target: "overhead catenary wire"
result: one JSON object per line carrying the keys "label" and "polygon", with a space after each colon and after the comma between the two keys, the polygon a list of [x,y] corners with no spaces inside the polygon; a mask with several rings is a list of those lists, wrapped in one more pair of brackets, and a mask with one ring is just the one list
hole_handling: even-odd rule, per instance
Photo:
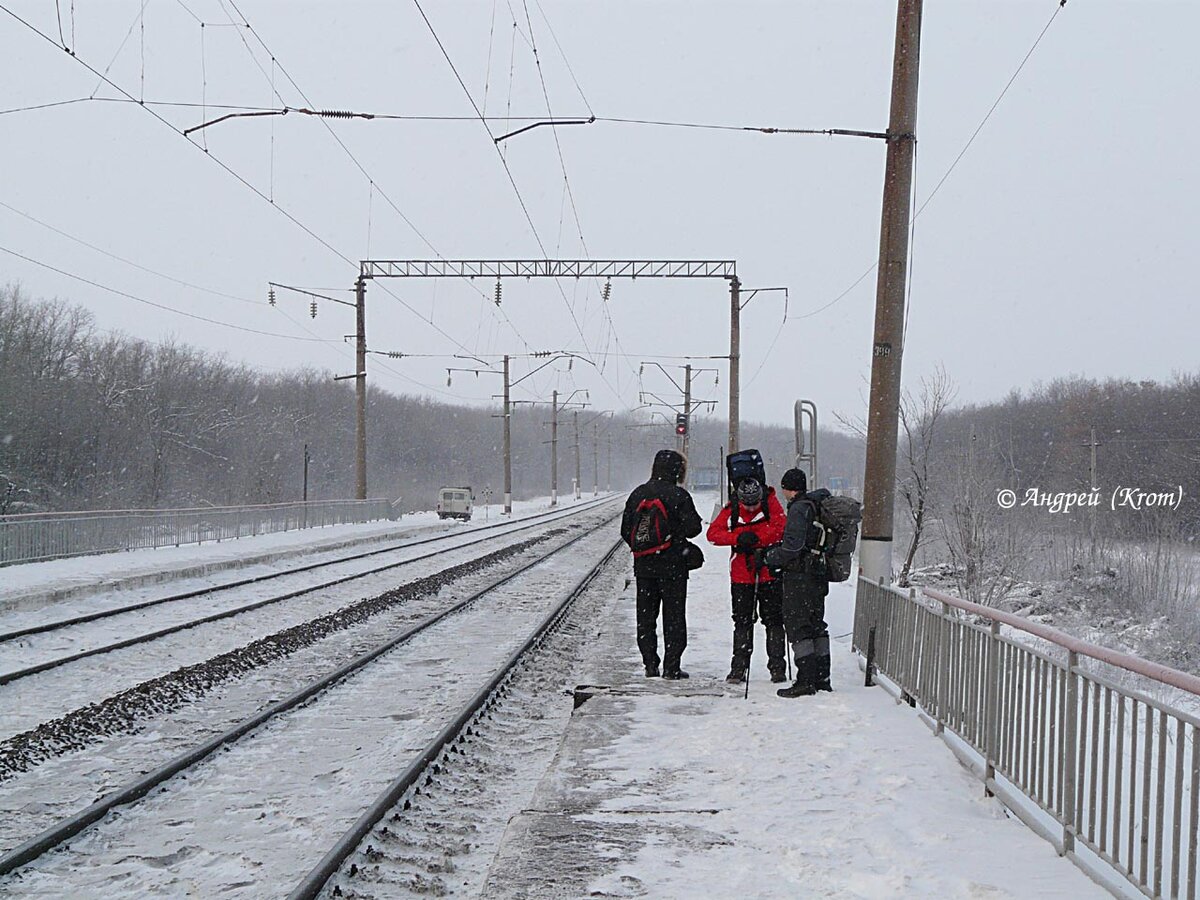
{"label": "overhead catenary wire", "polygon": [[[270,197],[226,163],[195,142],[188,140],[189,144],[284,216],[301,230],[334,255],[357,270],[357,263],[345,255],[289,211],[273,201]],[[179,129],[148,105],[139,103],[125,88],[113,81],[77,54],[72,54],[71,58],[145,111],[176,134],[180,134]],[[57,47],[57,43],[39,28],[1,3],[0,10],[51,45]],[[431,325],[437,332],[464,350],[468,349],[455,338],[426,318],[405,301],[385,288],[384,290],[416,316]]]}
{"label": "overhead catenary wire", "polygon": [[[354,117],[355,113],[339,110],[320,110],[318,117],[329,133],[355,166],[396,214],[431,251],[440,258],[445,258],[426,236],[399,207],[373,176],[367,170],[326,119]],[[317,106],[309,98],[267,45],[261,35],[251,25],[234,0],[228,0],[229,4],[237,14],[248,31],[268,55],[293,88],[310,108]],[[527,348],[529,343],[501,308],[499,313],[519,341]],[[395,300],[416,314],[416,310],[383,284],[379,287]],[[466,347],[433,323],[432,317],[424,320],[465,351]],[[481,301],[486,301],[486,295],[473,285],[469,286],[479,294]],[[276,98],[284,104],[282,96],[276,91]],[[220,0],[223,10],[225,0]],[[464,283],[471,284],[465,278]]]}
{"label": "overhead catenary wire", "polygon": [[258,335],[305,342],[338,343],[327,339],[301,337],[256,329],[208,317],[178,309],[104,284],[18,252],[7,247],[0,246],[0,251],[27,262],[71,279],[128,299],[175,314],[221,327]]}
{"label": "overhead catenary wire", "polygon": [[[1049,29],[1065,6],[1065,0],[1055,0],[1055,8],[1049,19],[999,94],[953,161],[937,182],[929,194],[913,212],[910,222],[910,227],[925,210],[959,164],[1016,80],[1042,41]],[[796,317],[798,319],[806,319],[817,315],[831,308],[847,296],[868,276],[878,268],[878,262],[873,263],[844,290],[831,300],[818,308]]]}
{"label": "overhead catenary wire", "polygon": [[114,253],[80,238],[20,210],[0,199],[0,206],[50,231],[112,259],[147,273],[190,289],[232,300],[257,306],[257,301],[202,286],[153,269]]}

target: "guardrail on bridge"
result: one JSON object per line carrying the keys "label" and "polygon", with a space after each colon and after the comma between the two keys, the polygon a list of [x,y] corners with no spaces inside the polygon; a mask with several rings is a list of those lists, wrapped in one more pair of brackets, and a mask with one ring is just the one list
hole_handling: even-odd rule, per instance
{"label": "guardrail on bridge", "polygon": [[83,555],[215,541],[307,528],[396,518],[393,505],[386,499],[332,500],[241,506],[159,510],[117,510],[23,514],[0,516],[0,566]]}
{"label": "guardrail on bridge", "polygon": [[[1055,629],[926,588],[921,595],[859,578],[853,644],[860,653],[870,653],[869,668],[877,669],[933,720],[935,732],[950,731],[982,757],[985,788],[1055,843],[1058,850],[1088,871],[1099,862],[1147,897],[1197,897],[1197,824],[1200,819],[1200,719],[1187,709],[1200,708],[1200,678],[1073,638]],[[1022,794],[1061,827],[1061,837],[1040,827],[1014,798]],[[1077,844],[1091,852],[1086,864],[1077,852]]]}

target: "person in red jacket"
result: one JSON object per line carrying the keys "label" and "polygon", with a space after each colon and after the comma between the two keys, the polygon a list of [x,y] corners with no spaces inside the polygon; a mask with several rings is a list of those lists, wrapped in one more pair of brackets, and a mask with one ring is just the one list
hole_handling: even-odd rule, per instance
{"label": "person in red jacket", "polygon": [[764,567],[755,572],[754,550],[776,544],[782,539],[787,518],[773,488],[761,485],[756,479],[746,478],[736,486],[736,500],[724,507],[708,528],[706,538],[712,544],[731,547],[730,577],[734,628],[731,668],[725,681],[739,684],[746,680],[753,647],[756,612],[766,628],[766,646],[771,682],[785,682],[786,645],[780,584]]}

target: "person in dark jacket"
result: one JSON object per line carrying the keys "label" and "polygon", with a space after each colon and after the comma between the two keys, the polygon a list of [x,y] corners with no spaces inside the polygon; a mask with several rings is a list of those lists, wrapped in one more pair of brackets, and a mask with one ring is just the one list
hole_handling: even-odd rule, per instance
{"label": "person in dark jacket", "polygon": [[753,565],[757,548],[775,545],[782,539],[786,515],[773,488],[763,486],[755,478],[745,478],[736,487],[736,498],[724,507],[708,528],[706,536],[710,543],[731,548],[730,573],[733,623],[733,653],[727,683],[743,683],[746,679],[753,649],[755,620],[760,618],[766,630],[766,647],[771,682],[786,681],[786,641],[782,615],[780,582],[772,576],[766,567]]}
{"label": "person in dark jacket", "polygon": [[767,551],[761,558],[769,568],[782,571],[782,599],[784,623],[794,656],[796,678],[793,685],[777,690],[778,696],[792,698],[832,690],[830,682],[830,647],[827,624],[824,620],[825,598],[829,591],[823,558],[812,551],[820,542],[820,529],[815,523],[818,503],[829,493],[824,490],[808,493],[805,472],[791,468],[781,478],[781,489],[788,503],[786,524],[782,542]]}
{"label": "person in dark jacket", "polygon": [[[661,674],[665,679],[689,678],[681,668],[681,658],[687,643],[686,607],[689,554],[700,552],[687,541],[701,532],[702,522],[690,495],[681,485],[686,473],[686,461],[679,452],[663,449],[656,454],[649,481],[636,488],[628,497],[621,525],[621,536],[635,553],[637,643],[642,656],[647,678]],[[645,532],[650,525],[662,528],[663,533],[654,539],[656,549],[649,552],[640,546],[647,540]],[[660,606],[662,610],[664,651],[661,660],[658,653],[657,624]]]}

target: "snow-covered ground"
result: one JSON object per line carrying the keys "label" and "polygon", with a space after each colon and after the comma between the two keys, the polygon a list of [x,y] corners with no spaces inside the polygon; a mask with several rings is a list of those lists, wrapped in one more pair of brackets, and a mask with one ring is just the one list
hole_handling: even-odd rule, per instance
{"label": "snow-covered ground", "polygon": [[[433,511],[406,514],[401,520],[341,525],[276,533],[210,543],[83,556],[0,568],[0,623],[11,624],[4,616],[5,611],[35,608],[84,593],[157,583],[168,579],[199,578],[222,570],[276,562],[291,557],[332,550],[352,544],[405,538],[438,531],[465,531],[502,521],[501,507],[493,504],[487,511],[478,506],[471,522],[441,521]],[[514,519],[548,511],[549,497],[514,502]],[[560,498],[560,508],[569,509],[576,501]],[[587,495],[579,503],[593,499]]]}
{"label": "snow-covered ground", "polygon": [[828,601],[835,693],[791,700],[779,699],[766,677],[762,627],[758,626],[750,698],[723,682],[729,663],[731,628],[724,553],[714,549],[705,568],[693,575],[689,601],[689,647],[683,662],[692,677],[680,682],[644,679],[634,641],[632,592],[615,599],[582,679],[603,688],[575,712],[556,760],[522,814],[513,818],[490,871],[484,896],[500,898],[602,896],[673,898],[710,897],[1100,897],[1109,896],[990,798],[910,710],[879,688],[867,689],[848,643],[854,600],[852,584],[834,585]]}
{"label": "snow-covered ground", "polygon": [[33,896],[215,896],[263,897],[281,895],[327,848],[373,798],[521,641],[555,602],[614,541],[614,530],[605,528],[538,565],[469,608],[433,626],[307,704],[281,716],[136,804],[72,841],[69,853],[45,856],[3,887]]}

